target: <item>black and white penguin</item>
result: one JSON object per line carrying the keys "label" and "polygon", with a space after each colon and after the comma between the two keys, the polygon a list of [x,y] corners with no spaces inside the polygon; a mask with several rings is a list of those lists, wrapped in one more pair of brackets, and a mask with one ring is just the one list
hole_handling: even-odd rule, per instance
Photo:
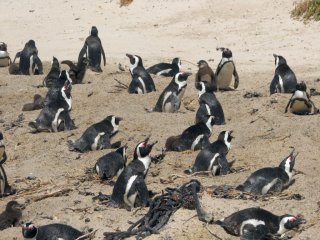
{"label": "black and white penguin", "polygon": [[17,53],[15,57],[14,62],[13,64],[17,64],[15,62],[16,58],[20,58],[19,65],[19,71],[16,73],[12,71],[11,73],[10,68],[9,69],[9,73],[12,74],[34,75],[44,74],[43,73],[43,68],[42,63],[39,57],[38,56],[38,50],[35,44],[35,40],[29,40],[25,45],[23,50],[22,51]]}
{"label": "black and white penguin", "polygon": [[132,80],[127,91],[131,94],[135,93],[136,94],[143,94],[151,92],[156,90],[154,82],[149,73],[145,70],[141,57],[137,55],[127,54],[126,55],[130,60],[130,71],[132,78]]}
{"label": "black and white penguin", "polygon": [[2,132],[0,132],[0,198],[4,196],[7,196],[15,193],[15,190],[12,189],[8,182],[6,173],[4,169],[3,165],[7,159],[7,157],[5,149],[4,141]]}
{"label": "black and white penguin", "polygon": [[167,151],[175,151],[179,152],[188,150],[192,150],[195,151],[203,148],[209,144],[209,140],[208,140],[212,133],[212,129],[214,124],[215,124],[215,121],[213,116],[207,116],[207,120],[204,122],[200,122],[189,127],[183,131],[181,135],[169,137],[166,141],[165,147]]}
{"label": "black and white penguin", "polygon": [[47,131],[55,132],[67,130],[71,130],[75,128],[74,124],[70,117],[69,112],[72,106],[71,88],[71,83],[69,79],[67,79],[64,84],[58,92],[56,89],[50,89],[48,92],[44,102],[44,107],[35,121],[29,122],[29,126],[36,132]]}
{"label": "black and white penguin", "polygon": [[174,58],[171,64],[169,63],[162,63],[156,64],[146,69],[147,72],[151,74],[164,76],[167,77],[173,77],[178,73],[180,72],[181,68],[181,62],[180,58]]}
{"label": "black and white penguin", "polygon": [[60,74],[60,66],[59,62],[57,58],[53,56],[51,68],[49,72],[45,78],[44,78],[43,82],[43,86],[49,88],[53,87],[59,78]]}
{"label": "black and white penguin", "polygon": [[86,72],[87,66],[89,62],[86,57],[82,57],[79,62],[75,65],[72,61],[69,60],[65,60],[60,63],[68,65],[70,69],[69,70],[68,72],[70,77],[72,80],[73,84],[78,84],[82,83],[84,77]]}
{"label": "black and white penguin", "polygon": [[104,50],[100,39],[98,36],[98,30],[96,26],[92,26],[90,34],[91,35],[86,38],[84,45],[79,54],[78,60],[78,64],[82,62],[84,57],[86,57],[87,58],[89,62],[88,66],[92,71],[97,72],[102,72],[101,66],[101,55],[102,55],[104,62],[104,67],[106,64],[106,59]]}
{"label": "black and white penguin", "polygon": [[287,112],[289,107],[291,113],[300,115],[315,114],[319,113],[319,109],[315,107],[314,103],[310,100],[310,96],[307,92],[307,88],[305,82],[303,81],[296,85],[296,89],[290,99],[285,109],[285,113]]}
{"label": "black and white penguin", "polygon": [[266,210],[259,208],[247,208],[234,213],[227,217],[221,220],[216,221],[215,224],[219,225],[224,228],[226,232],[232,235],[237,236],[241,236],[241,239],[246,240],[256,240],[275,239],[271,237],[281,236],[281,235],[305,222],[305,220],[301,218],[286,214],[284,215],[278,216]]}
{"label": "black and white penguin", "polygon": [[87,128],[80,138],[76,140],[69,140],[68,143],[70,151],[75,151],[84,152],[92,150],[99,150],[111,148],[115,148],[120,147],[121,142],[117,142],[111,145],[110,141],[111,137],[115,135],[118,131],[120,122],[122,118],[114,116],[115,115],[111,115],[106,117],[106,118],[99,122],[94,124]]}
{"label": "black and white penguin", "polygon": [[207,88],[206,84],[204,82],[200,82],[198,88],[199,92],[198,93],[199,108],[196,114],[196,123],[205,120],[207,115],[211,115],[214,116],[216,125],[223,125],[225,124],[225,120],[224,113],[222,106],[216,97],[216,96],[212,91],[208,91]]}
{"label": "black and white penguin", "polygon": [[203,172],[207,171],[211,172],[213,176],[218,175],[224,175],[230,172],[230,167],[228,161],[226,157],[228,153],[231,148],[231,142],[234,137],[232,135],[232,131],[222,131],[219,135],[217,140],[206,147],[199,152],[195,160],[195,162],[192,168],[185,171],[186,174],[189,174],[197,172]]}
{"label": "black and white penguin", "polygon": [[141,206],[144,207],[148,204],[149,197],[149,193],[144,179],[147,173],[151,162],[151,158],[149,155],[153,147],[157,142],[149,143],[149,138],[148,138],[136,145],[133,159],[119,176],[114,186],[113,191],[111,197],[112,202],[116,204],[118,207],[130,209]]}
{"label": "black and white penguin", "polygon": [[27,223],[22,226],[22,234],[25,240],[29,239],[32,240],[75,240],[81,237],[81,239],[88,239],[89,237],[88,235],[86,238],[84,233],[68,225],[55,223],[56,224],[50,224],[37,227],[32,223]]}
{"label": "black and white penguin", "polygon": [[[222,52],[222,58],[216,70],[216,78],[217,90],[225,90],[223,91],[229,90],[238,89],[237,88],[239,84],[239,77],[236,69],[235,64],[233,61],[232,51],[230,49],[226,48],[217,48],[217,50],[221,50]],[[232,76],[234,76],[234,88],[231,88],[230,85],[232,80]]]}
{"label": "black and white penguin", "polygon": [[280,192],[290,185],[292,180],[293,174],[293,169],[295,162],[296,156],[299,154],[294,154],[294,150],[280,163],[279,167],[269,167],[260,169],[251,174],[248,178],[243,184],[238,186],[236,189],[245,192],[250,192],[256,194],[262,195],[266,194],[270,192]]}
{"label": "black and white penguin", "polygon": [[208,91],[212,92],[217,90],[216,82],[216,78],[215,74],[209,65],[205,60],[201,60],[196,64],[198,64],[198,68],[199,68],[195,78],[195,86],[198,90],[199,86],[199,85],[202,81],[205,84]]}
{"label": "black and white penguin", "polygon": [[270,88],[270,95],[274,94],[275,93],[293,93],[295,90],[297,84],[297,80],[295,74],[287,64],[286,60],[284,57],[274,54],[273,55],[275,59],[275,72],[273,80],[271,81]]}
{"label": "black and white penguin", "polygon": [[163,91],[160,96],[154,108],[146,111],[153,112],[166,112],[173,113],[178,111],[180,107],[182,98],[186,89],[187,85],[187,80],[191,73],[183,72],[179,72],[174,76],[172,80],[169,84]]}
{"label": "black and white penguin", "polygon": [[127,160],[126,153],[127,147],[126,145],[119,148],[115,151],[113,151],[103,156],[98,159],[95,165],[95,169],[100,179],[107,179],[105,180],[111,179],[115,176],[119,176],[125,168]]}
{"label": "black and white penguin", "polygon": [[7,50],[7,44],[3,42],[0,42],[0,67],[6,67],[10,65],[11,63],[11,59]]}
{"label": "black and white penguin", "polygon": [[20,220],[22,217],[22,210],[24,209],[24,205],[20,204],[16,201],[11,201],[7,203],[5,211],[3,211],[0,215],[0,231],[4,230],[4,229],[12,227],[16,227],[20,225]]}

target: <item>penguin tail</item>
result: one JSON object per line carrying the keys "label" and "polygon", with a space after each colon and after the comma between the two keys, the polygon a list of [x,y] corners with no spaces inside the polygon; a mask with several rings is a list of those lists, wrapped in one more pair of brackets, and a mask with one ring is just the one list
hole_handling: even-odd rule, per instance
{"label": "penguin tail", "polygon": [[35,132],[39,131],[37,122],[33,121],[34,122],[29,122],[28,125],[31,129]]}
{"label": "penguin tail", "polygon": [[241,183],[241,185],[238,185],[235,189],[240,191],[244,191],[244,187]]}
{"label": "penguin tail", "polygon": [[193,171],[190,167],[190,169],[184,170],[184,173],[189,175],[193,173]]}
{"label": "penguin tail", "polygon": [[112,144],[111,143],[111,148],[119,148],[121,145],[121,141],[118,141],[116,142]]}
{"label": "penguin tail", "polygon": [[74,141],[72,140],[68,140],[67,143],[69,151],[76,151],[75,144],[74,146]]}

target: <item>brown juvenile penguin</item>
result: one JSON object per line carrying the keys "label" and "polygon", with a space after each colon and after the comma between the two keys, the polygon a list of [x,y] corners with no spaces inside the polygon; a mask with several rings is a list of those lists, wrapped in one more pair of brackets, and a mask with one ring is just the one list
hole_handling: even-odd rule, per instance
{"label": "brown juvenile penguin", "polygon": [[41,95],[37,94],[35,94],[33,99],[33,103],[28,103],[24,104],[23,109],[22,107],[22,111],[31,111],[41,109],[44,107],[44,100],[45,100]]}
{"label": "brown juvenile penguin", "polygon": [[19,226],[19,222],[22,216],[22,210],[24,209],[24,205],[20,204],[16,201],[11,201],[7,203],[5,211],[0,214],[0,231],[1,231],[7,228]]}
{"label": "brown juvenile penguin", "polygon": [[215,74],[209,65],[205,60],[200,60],[198,63],[199,70],[198,71],[196,75],[195,82],[195,87],[198,89],[200,85],[200,82],[204,82],[207,89],[211,91],[216,91],[217,87],[216,86],[216,78]]}

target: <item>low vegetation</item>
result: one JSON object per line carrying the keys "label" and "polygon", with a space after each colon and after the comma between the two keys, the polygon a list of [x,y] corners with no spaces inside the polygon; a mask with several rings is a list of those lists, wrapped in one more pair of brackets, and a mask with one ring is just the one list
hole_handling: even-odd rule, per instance
{"label": "low vegetation", "polygon": [[295,5],[294,9],[292,10],[291,15],[294,18],[304,20],[304,21],[313,20],[319,21],[320,19],[320,0],[301,0],[303,1],[296,2]]}

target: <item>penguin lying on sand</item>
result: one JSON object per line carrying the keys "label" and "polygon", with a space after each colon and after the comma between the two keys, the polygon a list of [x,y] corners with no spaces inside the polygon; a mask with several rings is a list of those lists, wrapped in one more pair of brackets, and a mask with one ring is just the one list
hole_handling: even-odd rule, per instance
{"label": "penguin lying on sand", "polygon": [[205,120],[207,115],[211,115],[214,116],[216,125],[224,125],[225,123],[224,111],[219,101],[216,97],[216,95],[212,92],[207,90],[207,88],[204,82],[200,82],[198,86],[198,91],[199,89],[198,95],[199,107],[196,114],[196,123],[200,122]]}
{"label": "penguin lying on sand", "polygon": [[22,210],[24,209],[24,205],[20,204],[16,201],[11,201],[7,203],[5,211],[3,211],[0,215],[0,231],[4,230],[4,229],[12,227],[16,227],[20,225],[20,220],[22,217]]}
{"label": "penguin lying on sand", "polygon": [[121,146],[121,142],[117,142],[111,145],[110,141],[111,137],[115,135],[118,131],[120,122],[122,118],[111,115],[101,121],[92,125],[88,128],[85,131],[80,138],[74,141],[69,139],[68,143],[70,151],[75,151],[84,152],[92,150],[99,150],[111,148],[116,148]]}
{"label": "penguin lying on sand", "polygon": [[207,120],[204,122],[200,122],[196,124],[189,127],[183,131],[181,135],[169,137],[166,141],[165,147],[167,151],[175,151],[179,152],[187,150],[191,150],[195,151],[203,148],[207,145],[209,144],[209,140],[208,140],[211,135],[212,131],[212,128],[215,123],[214,117],[212,116],[207,116]]}
{"label": "penguin lying on sand", "polygon": [[227,154],[231,147],[231,141],[234,137],[231,135],[233,131],[222,131],[219,135],[217,140],[199,152],[195,160],[195,162],[192,168],[185,171],[186,174],[191,174],[197,172],[201,172],[210,171],[213,176],[218,175],[224,175],[230,172],[230,167],[227,158],[226,159]]}
{"label": "penguin lying on sand", "polygon": [[291,184],[293,173],[293,169],[295,162],[295,160],[298,154],[294,154],[294,150],[280,163],[279,167],[275,167],[273,168],[269,167],[260,169],[251,174],[247,180],[243,184],[238,186],[236,189],[245,192],[250,192],[256,194],[260,194],[264,195],[270,192],[280,192],[282,191]]}
{"label": "penguin lying on sand", "polygon": [[86,57],[82,57],[79,62],[75,65],[72,61],[68,60],[65,60],[60,63],[65,64],[67,64],[69,67],[70,68],[68,72],[70,77],[72,80],[73,84],[78,84],[82,83],[84,77],[86,73],[87,66],[89,62]]}
{"label": "penguin lying on sand", "polygon": [[156,64],[152,66],[145,70],[148,72],[148,73],[156,75],[161,75],[167,77],[174,77],[179,71],[180,73],[181,65],[181,60],[178,58],[174,58],[171,64],[169,63],[162,63]]}
{"label": "penguin lying on sand", "polygon": [[127,147],[126,145],[119,148],[115,151],[109,153],[103,156],[98,159],[95,165],[95,169],[100,179],[107,179],[105,180],[111,179],[115,176],[119,176],[121,174],[125,167],[127,159],[126,154]]}
{"label": "penguin lying on sand", "polygon": [[31,111],[41,109],[44,107],[44,100],[45,100],[41,95],[37,94],[35,94],[33,98],[33,102],[32,103],[28,103],[24,104],[23,109],[22,107],[22,111]]}
{"label": "penguin lying on sand", "polygon": [[[221,47],[223,48],[217,48],[217,50],[221,50],[222,52],[222,58],[216,70],[216,80],[217,90],[225,90],[223,91],[237,89],[239,84],[239,78],[235,65],[234,61],[233,63],[232,53],[230,49]],[[231,88],[230,85],[232,80],[232,76],[234,76],[234,88]]]}
{"label": "penguin lying on sand", "polygon": [[143,207],[147,206],[149,199],[149,193],[144,179],[147,173],[151,162],[151,158],[149,155],[153,147],[157,142],[149,143],[149,137],[136,146],[133,159],[119,176],[114,186],[113,191],[111,197],[112,202],[121,208],[127,208],[131,209],[139,206]]}
{"label": "penguin lying on sand", "polygon": [[284,57],[274,54],[273,55],[275,59],[275,67],[276,67],[273,80],[271,81],[270,88],[270,95],[274,94],[275,93],[293,93],[295,90],[297,84],[297,80],[295,74],[287,64],[286,60]]}
{"label": "penguin lying on sand", "polygon": [[130,68],[130,72],[132,77],[132,80],[129,86],[128,91],[130,94],[143,94],[151,92],[156,90],[154,82],[149,73],[145,70],[141,57],[137,55],[127,54],[126,55],[130,60],[130,64],[131,64]]}
{"label": "penguin lying on sand", "polygon": [[31,223],[27,223],[22,226],[22,234],[25,240],[29,239],[32,240],[69,240],[84,239],[88,239],[92,233],[86,234],[68,225],[56,223],[54,224],[50,224],[37,227],[33,224]]}
{"label": "penguin lying on sand", "polygon": [[256,240],[279,239],[284,239],[279,237],[291,229],[298,227],[301,224],[305,223],[305,220],[301,218],[286,214],[284,215],[278,216],[266,210],[259,208],[247,208],[234,213],[227,217],[221,220],[216,221],[215,224],[222,226],[225,230],[228,233],[235,236],[241,236],[241,240]]}
{"label": "penguin lying on sand", "polygon": [[319,109],[316,108],[314,104],[310,99],[310,95],[306,92],[307,88],[305,82],[303,81],[296,85],[296,89],[292,95],[285,109],[285,113],[287,112],[289,107],[290,107],[290,112],[296,114],[300,115],[315,114],[319,113]]}
{"label": "penguin lying on sand", "polygon": [[186,89],[187,85],[187,80],[191,73],[181,72],[175,75],[172,80],[169,84],[163,91],[160,96],[154,108],[150,110],[146,110],[149,112],[166,112],[173,113],[178,111],[180,107],[182,98]]}
{"label": "penguin lying on sand", "polygon": [[49,88],[53,87],[55,85],[59,78],[60,74],[60,66],[59,62],[57,58],[53,56],[53,58],[51,68],[49,72],[45,78],[44,78],[43,82],[43,86]]}

